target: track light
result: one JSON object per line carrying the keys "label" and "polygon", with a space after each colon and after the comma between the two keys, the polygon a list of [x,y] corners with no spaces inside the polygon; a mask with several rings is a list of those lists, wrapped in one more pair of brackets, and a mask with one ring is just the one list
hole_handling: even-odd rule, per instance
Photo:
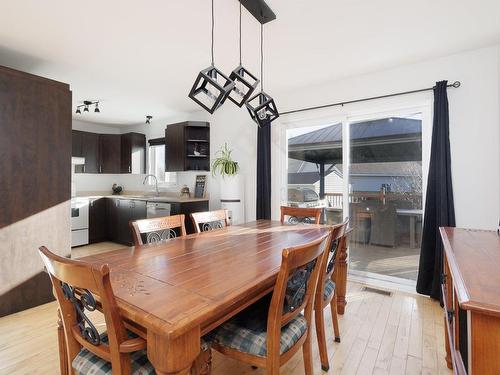
{"label": "track light", "polygon": [[81,109],[83,106],[83,112],[90,112],[89,109],[90,106],[95,105],[94,112],[96,113],[100,113],[99,105],[99,101],[93,101],[85,100],[84,99],[83,104],[78,105],[75,113],[77,114],[81,114],[82,113],[82,109]]}
{"label": "track light", "polygon": [[151,123],[151,119],[154,117],[150,115],[146,115],[146,122],[144,123],[149,124]]}

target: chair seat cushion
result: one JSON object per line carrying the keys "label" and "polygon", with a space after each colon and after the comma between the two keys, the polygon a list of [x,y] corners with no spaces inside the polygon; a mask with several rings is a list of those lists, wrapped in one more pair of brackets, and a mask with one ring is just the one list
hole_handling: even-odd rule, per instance
{"label": "chair seat cushion", "polygon": [[[260,308],[252,307],[241,313],[219,327],[210,333],[209,337],[214,344],[226,347],[242,352],[261,357],[265,357],[267,353],[267,345],[266,337],[268,304],[264,303]],[[280,354],[287,352],[303,335],[307,330],[307,322],[303,315],[299,314],[281,329],[280,348]]]}
{"label": "chair seat cushion", "polygon": [[[82,349],[75,358],[72,363],[76,375],[105,375],[112,374],[112,369],[111,362],[106,361],[93,353],[86,349]],[[148,359],[146,350],[140,350],[130,354],[131,360],[131,375],[155,375],[156,373],[153,366]],[[100,335],[102,343],[107,344],[109,343],[107,332],[105,332]],[[201,346],[203,350],[206,350],[208,344],[202,338]],[[129,338],[139,337],[130,331],[128,333]]]}
{"label": "chair seat cushion", "polygon": [[[82,349],[75,358],[72,363],[76,375],[105,375],[112,374],[112,370],[111,363],[103,359],[86,349]],[[155,371],[147,357],[146,350],[140,350],[130,354],[131,360],[131,375],[154,375]],[[101,343],[108,344],[109,342],[107,332],[105,332],[100,335],[101,339]],[[128,331],[129,338],[134,338],[138,336]]]}
{"label": "chair seat cushion", "polygon": [[324,300],[326,300],[330,298],[336,287],[336,286],[335,282],[328,278],[325,282],[324,292],[323,296]]}

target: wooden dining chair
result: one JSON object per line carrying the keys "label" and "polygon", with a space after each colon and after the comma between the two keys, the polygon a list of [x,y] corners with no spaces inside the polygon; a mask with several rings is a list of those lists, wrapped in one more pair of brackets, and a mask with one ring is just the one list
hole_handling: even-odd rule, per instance
{"label": "wooden dining chair", "polygon": [[228,210],[224,209],[219,210],[203,212],[198,212],[190,214],[193,225],[197,233],[214,230],[217,229],[221,229],[230,225],[229,221]]}
{"label": "wooden dining chair", "polygon": [[349,220],[347,219],[340,224],[335,225],[331,227],[330,247],[328,253],[323,259],[323,263],[321,266],[322,271],[320,274],[314,303],[316,332],[322,369],[325,371],[329,371],[329,364],[327,350],[325,324],[323,311],[326,306],[330,305],[334,332],[335,341],[340,343],[340,335],[337,310],[336,289],[336,284],[337,276],[335,264],[338,260],[337,258],[339,253],[338,249],[346,233]]}
{"label": "wooden dining chair", "polygon": [[303,223],[304,224],[319,224],[320,222],[322,212],[322,208],[302,208],[296,207],[282,206],[280,207],[281,215],[281,220],[280,218],[282,224],[290,224],[294,225]]}
{"label": "wooden dining chair", "polygon": [[136,247],[145,244],[152,244],[173,238],[186,235],[185,224],[185,215],[179,214],[180,215],[175,215],[156,218],[145,219],[134,221],[130,221],[129,225],[132,231],[133,240]]}
{"label": "wooden dining chair", "polygon": [[[123,321],[115,299],[110,280],[110,271],[107,264],[98,265],[69,259],[58,256],[42,246],[39,252],[50,278],[59,307],[59,316],[62,321],[64,342],[60,344],[60,355],[66,355],[60,360],[68,368],[61,367],[61,374],[88,375],[109,375],[113,374],[128,375],[156,375],[154,368],[147,358],[146,345],[147,333]],[[195,375],[210,374],[211,366],[211,353],[207,342],[202,339],[200,353],[194,362],[190,374]],[[96,310],[101,311],[104,316],[106,330],[100,333],[87,314]]]}
{"label": "wooden dining chair", "polygon": [[313,375],[313,370],[310,331],[315,291],[323,260],[327,252],[330,234],[326,234],[316,240],[300,246],[283,249],[281,266],[273,292],[217,328],[209,335],[213,348],[223,354],[256,367],[265,368],[267,373],[273,375],[279,374],[280,366],[288,361],[302,347],[306,375]]}
{"label": "wooden dining chair", "polygon": [[[57,256],[44,247],[39,247],[39,253],[49,274],[55,295],[59,305],[65,336],[67,360],[73,370],[69,369],[70,373],[78,375],[89,374],[111,374],[111,368],[113,373],[127,375],[140,373],[145,374],[154,374],[154,368],[148,360],[146,354],[146,341],[141,332],[133,332],[126,330],[114,297],[110,281],[109,267],[105,265],[94,265]],[[105,319],[106,332],[99,333],[87,313],[99,308],[102,312]],[[94,294],[99,295],[99,302],[95,299]]]}

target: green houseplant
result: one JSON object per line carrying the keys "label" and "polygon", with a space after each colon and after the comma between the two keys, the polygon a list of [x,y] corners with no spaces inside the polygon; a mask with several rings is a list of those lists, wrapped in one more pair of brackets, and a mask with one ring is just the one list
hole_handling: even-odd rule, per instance
{"label": "green houseplant", "polygon": [[232,176],[236,175],[239,169],[238,162],[234,161],[231,157],[232,149],[231,151],[228,147],[226,142],[216,153],[216,157],[212,165],[212,175],[215,176],[218,172],[223,178],[226,176]]}

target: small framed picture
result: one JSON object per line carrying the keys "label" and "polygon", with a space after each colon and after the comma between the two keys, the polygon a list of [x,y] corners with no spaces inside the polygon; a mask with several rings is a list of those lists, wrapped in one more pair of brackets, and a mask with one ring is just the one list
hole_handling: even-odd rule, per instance
{"label": "small framed picture", "polygon": [[207,176],[205,175],[197,175],[196,177],[195,188],[194,197],[197,198],[204,198],[206,193],[206,180]]}

